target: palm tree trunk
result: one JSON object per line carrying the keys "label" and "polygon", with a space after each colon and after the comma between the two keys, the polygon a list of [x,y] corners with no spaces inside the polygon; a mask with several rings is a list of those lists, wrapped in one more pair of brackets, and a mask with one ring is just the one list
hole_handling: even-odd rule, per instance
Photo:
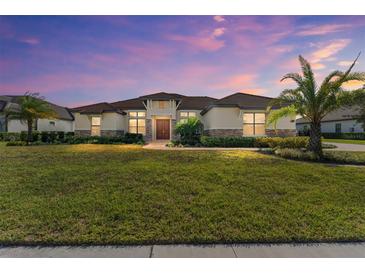
{"label": "palm tree trunk", "polygon": [[32,134],[33,120],[29,119],[27,122],[28,127],[27,136],[27,145],[29,145],[32,141]]}
{"label": "palm tree trunk", "polygon": [[321,159],[323,155],[322,151],[321,136],[321,126],[320,122],[312,122],[310,126],[310,130],[309,134],[310,138],[309,141],[308,150],[313,152],[319,156]]}

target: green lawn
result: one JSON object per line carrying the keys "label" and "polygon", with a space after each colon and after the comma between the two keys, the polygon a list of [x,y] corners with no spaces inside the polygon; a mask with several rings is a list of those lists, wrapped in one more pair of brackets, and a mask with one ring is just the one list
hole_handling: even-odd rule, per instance
{"label": "green lawn", "polygon": [[323,142],[341,143],[348,144],[356,144],[365,145],[365,140],[357,140],[341,139],[323,139]]}
{"label": "green lawn", "polygon": [[6,147],[0,144],[0,244],[114,244],[268,242],[365,240],[365,167],[342,167],[292,161],[254,152],[232,151],[157,151],[144,150],[137,146],[107,145],[68,145],[21,147]]}

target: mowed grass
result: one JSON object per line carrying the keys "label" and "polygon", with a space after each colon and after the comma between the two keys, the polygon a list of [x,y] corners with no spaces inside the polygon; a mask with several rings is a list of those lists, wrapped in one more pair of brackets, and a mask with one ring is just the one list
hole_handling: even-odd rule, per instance
{"label": "mowed grass", "polygon": [[236,151],[158,151],[144,150],[137,146],[107,145],[87,145],[16,147],[7,147],[0,145],[0,244],[127,244],[182,243],[275,242],[338,241],[365,240],[365,167],[343,167],[293,161],[254,152]]}
{"label": "mowed grass", "polygon": [[341,139],[323,139],[323,142],[339,143],[350,144],[354,144],[365,145],[365,140],[357,140]]}

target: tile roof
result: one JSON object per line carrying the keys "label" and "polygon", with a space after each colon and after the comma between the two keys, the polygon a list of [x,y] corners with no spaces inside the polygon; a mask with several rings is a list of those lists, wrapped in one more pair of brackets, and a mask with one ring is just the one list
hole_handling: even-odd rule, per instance
{"label": "tile roof", "polygon": [[189,110],[202,110],[206,107],[218,100],[215,98],[204,96],[186,96],[182,98],[181,101],[180,105],[178,107],[179,110],[184,110],[182,109]]}
{"label": "tile roof", "polygon": [[134,98],[136,99],[131,99],[122,101],[118,101],[110,104],[114,107],[121,110],[145,110],[145,107],[142,100],[138,98]]}
{"label": "tile roof", "polygon": [[[347,120],[351,120],[356,119],[353,117],[359,114],[359,108],[357,107],[349,107],[347,108],[341,108],[337,110],[331,112],[325,116],[322,120],[322,122],[337,121]],[[303,124],[308,123],[310,122],[306,119],[304,118],[300,118],[296,120],[297,125],[298,124]]]}
{"label": "tile roof", "polygon": [[[46,101],[54,112],[56,113],[58,119],[65,120],[69,120],[71,121],[75,119],[69,110],[69,109]],[[0,95],[0,100],[4,102],[6,102],[6,104],[10,104],[14,105],[11,107],[16,107],[20,102],[20,101],[23,96],[21,95]],[[0,110],[1,112],[1,108],[0,106]],[[6,106],[2,107],[5,108],[5,107]]]}
{"label": "tile roof", "polygon": [[77,112],[83,114],[99,114],[107,112],[116,112],[121,114],[125,114],[117,108],[111,104],[106,102],[102,102],[102,103],[93,104],[74,108],[71,109],[72,112]]}
{"label": "tile roof", "polygon": [[184,95],[173,93],[159,92],[157,93],[141,96],[138,98],[144,100],[148,99],[161,100],[179,99],[185,97]]}
{"label": "tile roof", "polygon": [[266,109],[269,103],[273,98],[269,97],[262,96],[243,93],[238,92],[215,101],[210,105],[207,107],[202,111],[202,115],[206,113],[208,111],[213,107],[237,107],[243,109]]}

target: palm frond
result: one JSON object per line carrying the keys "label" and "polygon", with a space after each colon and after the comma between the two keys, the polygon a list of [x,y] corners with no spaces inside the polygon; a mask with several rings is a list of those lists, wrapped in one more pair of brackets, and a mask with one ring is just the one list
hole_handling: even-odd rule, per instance
{"label": "palm frond", "polygon": [[294,106],[296,105],[288,105],[290,106],[283,107],[279,109],[270,111],[266,122],[267,126],[273,125],[273,126],[276,131],[277,124],[279,120],[285,117],[292,115],[296,115],[297,113],[297,108]]}

